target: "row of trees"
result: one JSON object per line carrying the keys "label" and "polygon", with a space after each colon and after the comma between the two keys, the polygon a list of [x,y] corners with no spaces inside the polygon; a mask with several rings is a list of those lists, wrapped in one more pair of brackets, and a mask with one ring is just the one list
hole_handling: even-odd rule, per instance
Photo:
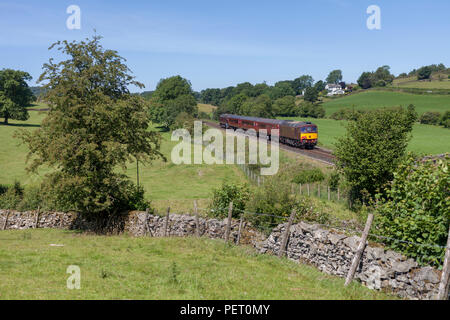
{"label": "row of trees", "polygon": [[[292,80],[288,80],[277,82],[274,86],[270,86],[265,83],[253,85],[248,82],[238,84],[236,87],[229,87],[221,89],[205,89],[200,94],[200,102],[211,104],[218,106],[214,114],[215,119],[222,113],[230,113],[244,115],[261,117],[292,116],[323,117],[325,113],[322,107],[316,103],[318,101],[320,94],[324,93],[326,83],[321,80],[314,83],[314,79],[308,75],[304,75]],[[339,70],[333,70],[327,78],[327,82],[337,83],[342,80],[342,72]],[[295,95],[303,94],[304,102],[298,106],[295,101]]]}
{"label": "row of trees", "polygon": [[[315,83],[311,75],[303,75],[293,80],[286,80],[277,82],[274,86],[268,86],[265,82],[254,85],[248,82],[240,83],[234,87],[232,86],[223,89],[215,88],[211,88],[201,91],[200,96],[200,100],[201,102],[218,106],[230,100],[235,96],[242,94],[253,99],[265,93],[273,101],[286,96],[295,96],[305,93],[305,100],[312,102],[316,101],[318,93],[324,90],[326,84],[324,81],[320,80]],[[342,70],[333,70],[326,79],[326,83],[340,83],[342,80]]]}
{"label": "row of trees", "polygon": [[449,70],[446,67],[443,63],[437,64],[439,65],[434,64],[426,66],[422,66],[422,67],[418,69],[414,69],[408,73],[403,73],[399,75],[400,78],[404,78],[412,76],[417,76],[418,80],[430,79],[432,73],[441,72]]}
{"label": "row of trees", "polygon": [[392,84],[393,80],[394,80],[395,76],[390,73],[390,67],[386,65],[385,66],[379,67],[376,71],[372,72],[363,72],[357,81],[359,86],[364,89],[368,89],[374,87],[383,87]]}

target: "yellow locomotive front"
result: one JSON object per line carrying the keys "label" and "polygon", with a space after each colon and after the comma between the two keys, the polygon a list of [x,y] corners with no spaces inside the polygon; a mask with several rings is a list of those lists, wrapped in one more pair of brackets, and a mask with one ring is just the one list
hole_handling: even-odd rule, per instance
{"label": "yellow locomotive front", "polygon": [[302,145],[306,147],[312,148],[317,145],[318,137],[318,129],[316,125],[312,124],[308,124],[303,126],[300,128],[300,140]]}

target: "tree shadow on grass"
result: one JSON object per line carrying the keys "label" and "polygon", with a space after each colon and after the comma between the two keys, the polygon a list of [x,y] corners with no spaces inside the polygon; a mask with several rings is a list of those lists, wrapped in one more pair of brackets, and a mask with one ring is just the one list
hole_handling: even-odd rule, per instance
{"label": "tree shadow on grass", "polygon": [[38,124],[29,124],[23,123],[25,124],[17,123],[10,123],[6,124],[2,122],[0,122],[0,128],[1,126],[8,127],[24,127],[22,128],[29,127],[33,127],[37,128],[42,126]]}

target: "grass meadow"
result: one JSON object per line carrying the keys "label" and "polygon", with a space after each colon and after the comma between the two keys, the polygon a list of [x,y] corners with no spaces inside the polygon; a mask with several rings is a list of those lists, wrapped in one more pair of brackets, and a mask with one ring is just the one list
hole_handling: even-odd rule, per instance
{"label": "grass meadow", "polygon": [[[125,235],[119,236],[94,236],[73,231],[50,229],[0,231],[0,299],[187,299],[349,299],[353,300],[366,299],[396,299],[394,296],[368,289],[355,282],[344,288],[344,279],[324,274],[313,267],[291,261],[285,258],[280,259],[274,256],[257,254],[252,248],[227,244],[222,241],[203,238],[132,238]],[[66,284],[69,276],[66,272],[68,265],[80,266],[81,286],[80,290],[69,290]],[[49,246],[54,243],[61,246]]]}
{"label": "grass meadow", "polygon": [[[139,176],[141,184],[146,191],[146,196],[153,201],[156,208],[162,210],[170,205],[174,210],[180,209],[191,208],[193,199],[199,199],[201,205],[206,205],[206,199],[210,197],[213,188],[218,187],[225,181],[232,182],[238,182],[247,179],[242,171],[235,165],[210,165],[204,164],[176,165],[170,161],[172,148],[179,142],[171,140],[171,132],[161,132],[162,140],[161,150],[168,162],[157,160],[148,165],[140,164]],[[18,139],[14,138],[14,133],[18,130],[33,130],[38,128],[46,113],[41,111],[29,111],[30,119],[24,122],[11,120],[9,125],[0,125],[0,184],[11,184],[18,180],[23,185],[31,185],[39,183],[44,175],[51,170],[47,168],[40,169],[38,174],[27,173],[25,164],[28,147],[20,144]],[[135,182],[137,181],[136,163],[130,163],[125,173]]]}

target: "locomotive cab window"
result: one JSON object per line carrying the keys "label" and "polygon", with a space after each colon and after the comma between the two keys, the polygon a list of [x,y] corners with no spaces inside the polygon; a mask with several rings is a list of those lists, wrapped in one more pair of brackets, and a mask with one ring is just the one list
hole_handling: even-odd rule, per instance
{"label": "locomotive cab window", "polygon": [[317,127],[302,127],[301,130],[302,133],[317,133]]}

